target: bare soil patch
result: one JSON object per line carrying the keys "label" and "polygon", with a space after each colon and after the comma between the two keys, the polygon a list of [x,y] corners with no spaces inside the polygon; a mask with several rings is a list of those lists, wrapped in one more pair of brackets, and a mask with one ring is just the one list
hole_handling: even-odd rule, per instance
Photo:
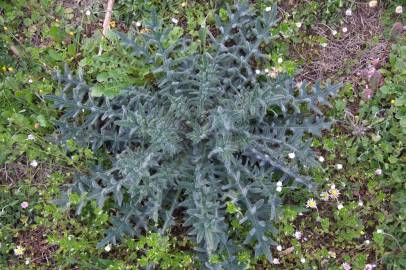
{"label": "bare soil patch", "polygon": [[[370,8],[367,3],[357,3],[356,9],[350,17],[343,14],[343,24],[334,29],[324,24],[317,24],[311,29],[309,34],[325,37],[327,39],[326,46],[307,44],[305,43],[303,47],[292,47],[292,56],[298,59],[302,59],[304,62],[301,73],[298,75],[298,79],[312,81],[329,79],[351,83],[355,89],[359,87],[362,80],[359,75],[364,71],[368,69],[372,61],[378,59],[381,64],[385,63],[388,57],[389,43],[383,36],[384,28],[380,21],[380,17],[383,13],[383,9]],[[333,35],[333,30],[337,31],[337,35]]]}

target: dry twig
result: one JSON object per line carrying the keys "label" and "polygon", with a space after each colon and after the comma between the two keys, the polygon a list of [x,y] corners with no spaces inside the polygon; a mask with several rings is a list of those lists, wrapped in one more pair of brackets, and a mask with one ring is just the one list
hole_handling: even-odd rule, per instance
{"label": "dry twig", "polygon": [[[108,0],[105,17],[104,19],[103,26],[103,30],[102,32],[103,38],[105,37],[107,33],[110,28],[110,24],[112,12],[113,10],[114,0]],[[101,55],[103,49],[101,43],[100,45],[98,55]]]}

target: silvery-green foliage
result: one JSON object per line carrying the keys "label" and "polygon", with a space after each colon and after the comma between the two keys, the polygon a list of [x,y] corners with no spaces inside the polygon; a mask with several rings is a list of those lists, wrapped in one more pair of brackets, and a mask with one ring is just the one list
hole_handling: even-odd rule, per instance
{"label": "silvery-green foliage", "polygon": [[[110,228],[99,246],[114,242],[123,237],[139,235],[144,231],[157,230],[164,234],[175,224],[174,211],[184,213],[177,216],[176,224],[181,221],[196,244],[196,249],[206,255],[223,254],[229,258],[221,268],[237,269],[235,255],[242,245],[253,245],[256,256],[265,256],[271,261],[273,222],[277,217],[281,204],[275,183],[280,180],[285,188],[313,187],[311,179],[300,173],[302,166],[318,166],[307,134],[321,135],[321,130],[331,127],[324,119],[318,105],[329,105],[328,96],[336,93],[340,86],[328,84],[324,87],[304,83],[298,88],[292,78],[282,75],[275,79],[256,72],[269,60],[263,49],[274,39],[268,30],[276,24],[276,8],[271,12],[256,13],[246,2],[228,8],[228,21],[216,20],[217,35],[202,26],[198,49],[192,47],[196,42],[187,37],[168,43],[171,28],[165,27],[154,14],[146,32],[132,37],[120,34],[123,43],[132,55],[155,67],[152,73],[153,81],[144,86],[125,89],[115,98],[91,97],[91,88],[80,76],[76,77],[68,70],[56,76],[64,86],[61,96],[49,96],[63,112],[59,124],[63,139],[72,139],[82,145],[104,150],[111,154],[111,164],[90,169],[90,173],[79,176],[71,191],[78,192],[82,199],[77,212],[90,200],[96,200],[101,208],[107,200],[114,205]],[[243,244],[229,237],[229,224],[225,209],[227,201],[231,201],[243,211],[240,221],[251,228]],[[295,153],[295,159],[288,159],[288,153]]]}

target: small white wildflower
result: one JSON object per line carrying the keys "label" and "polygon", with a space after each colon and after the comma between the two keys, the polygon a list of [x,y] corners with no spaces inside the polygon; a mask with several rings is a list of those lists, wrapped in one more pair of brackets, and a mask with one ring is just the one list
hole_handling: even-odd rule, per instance
{"label": "small white wildflower", "polygon": [[347,9],[345,13],[346,16],[352,16],[352,10],[351,9]]}
{"label": "small white wildflower", "polygon": [[332,30],[332,34],[333,36],[337,35],[337,31],[336,30]]}
{"label": "small white wildflower", "polygon": [[14,249],[14,253],[16,256],[20,256],[24,254],[25,250],[26,249],[19,245]]}
{"label": "small white wildflower", "polygon": [[267,7],[266,6],[265,11],[268,12],[272,11],[272,7]]}
{"label": "small white wildflower", "polygon": [[327,47],[327,43],[322,43],[320,44],[323,48]]}
{"label": "small white wildflower", "polygon": [[265,73],[269,73],[269,69],[266,68],[264,71]]}
{"label": "small white wildflower", "polygon": [[342,265],[343,269],[346,270],[351,270],[351,268],[350,264],[349,264],[346,262],[345,261]]}
{"label": "small white wildflower", "polygon": [[367,264],[366,266],[365,264],[364,270],[371,270],[375,268],[376,266],[376,264]]}
{"label": "small white wildflower", "polygon": [[377,233],[379,234],[382,234],[383,232],[383,230],[381,229],[377,229]]}
{"label": "small white wildflower", "polygon": [[347,27],[343,27],[342,30],[343,33],[349,32],[348,31]]}
{"label": "small white wildflower", "polygon": [[302,233],[299,231],[295,231],[294,236],[297,240],[300,240],[302,236]]}
{"label": "small white wildflower", "polygon": [[373,8],[377,6],[378,2],[377,0],[373,0],[369,2],[369,7]]}
{"label": "small white wildflower", "polygon": [[300,259],[301,263],[305,263],[306,261],[307,260],[303,257]]}
{"label": "small white wildflower", "polygon": [[322,156],[321,155],[318,159],[319,161],[323,163],[325,160],[326,159]]}
{"label": "small white wildflower", "polygon": [[279,245],[275,248],[279,251],[282,251],[282,247],[283,246]]}
{"label": "small white wildflower", "polygon": [[280,264],[280,263],[279,259],[275,258],[274,258],[272,262],[272,263],[276,265],[279,264]]}
{"label": "small white wildflower", "polygon": [[30,134],[27,136],[27,140],[34,140],[35,138],[36,137],[32,134]]}
{"label": "small white wildflower", "polygon": [[343,204],[339,203],[337,206],[338,210],[342,210],[340,209],[344,208]]}
{"label": "small white wildflower", "polygon": [[86,16],[90,16],[91,14],[90,10],[86,10],[85,14]]}
{"label": "small white wildflower", "polygon": [[292,152],[288,154],[288,156],[290,159],[294,159],[295,158],[295,154],[296,153]]}
{"label": "small white wildflower", "polygon": [[370,239],[369,241],[368,239],[363,242],[367,245],[371,244],[370,243]]}
{"label": "small white wildflower", "polygon": [[308,200],[306,204],[307,209],[308,208],[311,208],[316,209],[317,207],[316,201],[315,200],[311,198],[311,199]]}
{"label": "small white wildflower", "polygon": [[187,2],[182,2],[181,5],[181,7],[186,7],[187,6]]}
{"label": "small white wildflower", "polygon": [[140,21],[137,21],[136,24],[137,27],[140,27],[142,25]]}
{"label": "small white wildflower", "polygon": [[362,203],[364,202],[360,200],[358,203],[358,206],[362,207],[364,204]]}
{"label": "small white wildflower", "polygon": [[403,7],[401,6],[397,6],[395,10],[396,13],[398,14],[402,14],[403,12]]}
{"label": "small white wildflower", "polygon": [[283,185],[281,181],[278,181],[276,184],[276,186],[282,186]]}
{"label": "small white wildflower", "polygon": [[277,60],[277,61],[280,65],[283,61],[283,60],[280,56]]}
{"label": "small white wildflower", "polygon": [[25,263],[27,266],[30,262],[30,259],[28,258],[26,258]]}
{"label": "small white wildflower", "polygon": [[332,185],[329,191],[329,194],[332,199],[338,199],[339,195],[340,195],[340,191],[334,187],[336,186],[334,185]]}
{"label": "small white wildflower", "polygon": [[38,166],[38,162],[35,160],[34,160],[29,164],[33,167],[37,167]]}
{"label": "small white wildflower", "polygon": [[328,201],[330,196],[329,196],[328,192],[321,192],[320,195],[321,200],[324,201]]}
{"label": "small white wildflower", "polygon": [[328,254],[331,258],[336,258],[336,253],[333,251],[329,251]]}
{"label": "small white wildflower", "polygon": [[336,170],[342,170],[343,169],[343,165],[341,164],[336,164],[335,167]]}
{"label": "small white wildflower", "polygon": [[177,24],[178,24],[179,21],[177,20],[179,19],[173,18],[171,19],[172,23]]}
{"label": "small white wildflower", "polygon": [[261,74],[261,71],[258,69],[256,69],[255,72],[258,76],[259,75]]}
{"label": "small white wildflower", "polygon": [[308,241],[308,238],[306,237],[303,238],[304,241]]}
{"label": "small white wildflower", "polygon": [[382,175],[382,169],[376,169],[375,174],[378,176]]}
{"label": "small white wildflower", "polygon": [[283,191],[282,190],[282,188],[283,187],[280,186],[276,187],[276,191],[279,192]]}
{"label": "small white wildflower", "polygon": [[109,245],[105,246],[104,250],[107,252],[111,251],[111,244],[107,244]]}
{"label": "small white wildflower", "polygon": [[303,216],[303,213],[301,212],[300,211],[298,215],[300,216]]}
{"label": "small white wildflower", "polygon": [[32,84],[30,83],[33,83],[33,80],[31,79],[29,79],[28,82],[28,83]]}
{"label": "small white wildflower", "polygon": [[302,25],[302,23],[301,22],[297,22],[296,25],[299,29]]}

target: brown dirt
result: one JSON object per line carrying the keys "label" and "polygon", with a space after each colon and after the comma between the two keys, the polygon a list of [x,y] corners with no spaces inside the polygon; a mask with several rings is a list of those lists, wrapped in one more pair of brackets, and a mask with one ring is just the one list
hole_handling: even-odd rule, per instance
{"label": "brown dirt", "polygon": [[[310,35],[326,37],[327,41],[327,46],[323,47],[319,45],[305,43],[303,47],[292,46],[292,53],[294,58],[303,60],[302,72],[298,76],[299,81],[305,79],[309,81],[324,80],[329,79],[351,83],[356,89],[360,86],[362,79],[358,74],[366,69],[373,59],[379,58],[380,63],[386,62],[388,55],[388,41],[385,40],[383,34],[384,29],[379,20],[383,10],[370,8],[366,3],[357,3],[357,7],[352,16],[346,16],[343,13],[343,24],[333,29],[326,25],[322,24],[315,25],[309,32]],[[339,33],[334,37],[331,30],[335,30]],[[343,33],[343,27],[347,28],[349,32]]]}
{"label": "brown dirt", "polygon": [[[44,227],[40,227],[28,231],[24,231],[20,233],[15,243],[25,248],[24,257],[29,258],[31,263],[38,265],[45,265],[51,263],[51,258],[52,254],[58,247],[54,245],[49,245],[47,242],[47,231]],[[10,261],[10,266],[14,264],[14,261]]]}
{"label": "brown dirt", "polygon": [[42,184],[47,177],[53,172],[58,171],[62,172],[66,172],[70,169],[56,164],[39,163],[37,167],[34,168],[30,165],[25,156],[23,156],[18,160],[14,162],[6,164],[2,164],[0,168],[0,185],[5,186],[13,187],[19,181],[26,179],[31,179],[31,185],[38,185]]}

